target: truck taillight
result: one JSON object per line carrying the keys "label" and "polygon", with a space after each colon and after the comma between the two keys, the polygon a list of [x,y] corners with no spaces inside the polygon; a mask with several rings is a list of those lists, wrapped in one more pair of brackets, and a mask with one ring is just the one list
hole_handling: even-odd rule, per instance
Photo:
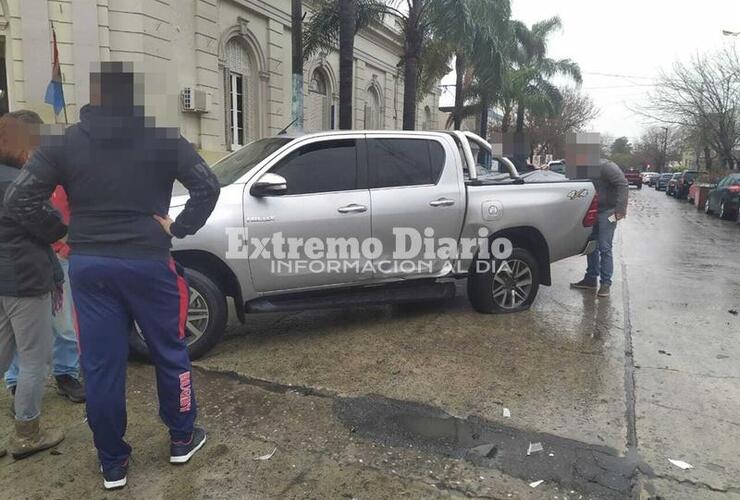
{"label": "truck taillight", "polygon": [[599,206],[598,199],[598,194],[595,194],[587,211],[582,221],[583,227],[593,227],[596,223],[598,219],[598,210]]}

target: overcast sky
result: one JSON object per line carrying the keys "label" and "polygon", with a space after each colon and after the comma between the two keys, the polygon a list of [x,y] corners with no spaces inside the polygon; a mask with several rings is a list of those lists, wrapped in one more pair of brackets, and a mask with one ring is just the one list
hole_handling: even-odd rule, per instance
{"label": "overcast sky", "polygon": [[[736,44],[740,50],[740,37],[723,36],[721,30],[740,31],[740,0],[703,0],[699,2],[660,0],[512,0],[512,17],[528,24],[556,15],[561,17],[564,29],[552,36],[549,51],[553,58],[570,58],[579,63],[583,74],[583,90],[591,96],[602,113],[593,124],[593,130],[616,137],[625,136],[636,138],[649,123],[628,108],[639,108],[663,67],[667,70],[676,59],[686,60],[696,53],[719,49],[725,44]],[[442,95],[442,104],[452,104],[454,88]],[[454,83],[454,74],[443,79],[445,84]]]}

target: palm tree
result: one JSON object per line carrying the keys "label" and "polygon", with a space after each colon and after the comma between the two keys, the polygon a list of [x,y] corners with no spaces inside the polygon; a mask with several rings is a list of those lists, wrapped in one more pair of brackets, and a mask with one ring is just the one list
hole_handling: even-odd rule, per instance
{"label": "palm tree", "polygon": [[333,50],[338,44],[340,64],[339,73],[339,129],[352,129],[352,101],[353,79],[354,49],[354,38],[358,31],[374,22],[381,22],[388,9],[386,3],[381,0],[320,0],[314,13],[305,26],[303,39],[304,49],[304,57],[309,58],[319,50]]}
{"label": "palm tree", "polygon": [[467,68],[474,65],[475,59],[472,55],[484,52],[488,55],[502,54],[505,43],[503,34],[507,32],[507,26],[510,14],[510,0],[434,0],[431,4],[431,13],[434,36],[447,43],[455,59],[456,82],[455,87],[455,102],[453,114],[454,129],[459,129],[463,118],[465,101],[464,78]]}
{"label": "palm tree", "polygon": [[579,65],[570,59],[555,60],[547,57],[547,46],[549,35],[563,27],[560,18],[556,16],[534,24],[530,29],[521,23],[514,23],[514,35],[516,39],[515,52],[513,56],[513,67],[508,76],[507,89],[516,104],[516,132],[523,132],[525,111],[555,113],[559,107],[562,97],[557,87],[550,82],[550,78],[557,75],[567,76],[577,84],[583,82]]}

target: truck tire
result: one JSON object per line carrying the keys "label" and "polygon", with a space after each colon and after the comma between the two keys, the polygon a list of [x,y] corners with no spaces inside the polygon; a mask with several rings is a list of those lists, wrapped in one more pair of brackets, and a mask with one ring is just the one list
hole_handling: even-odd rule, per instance
{"label": "truck tire", "polygon": [[490,265],[479,266],[478,261],[474,262],[469,276],[467,285],[468,297],[474,309],[481,313],[509,313],[521,311],[528,309],[536,298],[540,282],[540,274],[538,262],[531,252],[522,248],[515,247],[507,259],[499,261],[489,261]]}
{"label": "truck tire", "polygon": [[[228,316],[228,309],[225,296],[215,282],[203,273],[192,269],[185,268],[185,277],[190,288],[190,298],[185,340],[192,360],[198,359],[212,349],[222,336],[226,327]],[[138,326],[134,325],[130,340],[130,347],[135,354],[149,360],[148,349]]]}

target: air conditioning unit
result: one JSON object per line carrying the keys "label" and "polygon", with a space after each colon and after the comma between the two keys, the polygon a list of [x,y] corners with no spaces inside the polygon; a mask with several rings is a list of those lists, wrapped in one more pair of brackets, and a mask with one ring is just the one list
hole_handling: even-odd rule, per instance
{"label": "air conditioning unit", "polygon": [[204,90],[191,87],[184,87],[181,94],[182,108],[183,112],[199,112],[204,113],[210,111],[211,95]]}

